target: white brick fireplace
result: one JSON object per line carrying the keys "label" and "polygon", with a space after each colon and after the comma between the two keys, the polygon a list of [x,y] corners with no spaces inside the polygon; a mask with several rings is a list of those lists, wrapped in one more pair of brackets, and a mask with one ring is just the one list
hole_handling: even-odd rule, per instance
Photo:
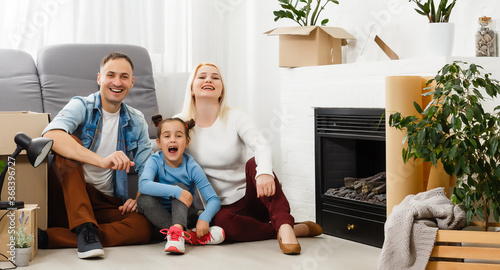
{"label": "white brick fireplace", "polygon": [[[496,58],[471,58],[443,57],[441,58],[430,58],[377,62],[334,65],[284,69],[280,69],[281,87],[281,107],[285,118],[281,130],[281,172],[280,179],[285,193],[290,203],[293,215],[297,221],[310,220],[315,220],[315,198],[314,107],[361,108],[385,108],[385,76],[411,75],[434,76],[441,67],[456,60],[460,60],[481,65],[498,79],[500,74],[500,60]],[[495,105],[500,105],[497,100]],[[492,102],[491,109],[495,106]]]}

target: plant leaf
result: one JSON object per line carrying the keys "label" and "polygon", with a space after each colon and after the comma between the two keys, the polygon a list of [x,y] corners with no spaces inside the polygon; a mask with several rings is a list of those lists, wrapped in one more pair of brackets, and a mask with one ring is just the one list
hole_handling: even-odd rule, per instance
{"label": "plant leaf", "polygon": [[469,141],[473,146],[475,148],[477,148],[477,143],[475,139],[474,138],[470,138]]}
{"label": "plant leaf", "polygon": [[490,144],[489,153],[490,151],[490,156],[496,156],[497,150],[498,150],[498,146],[499,142],[497,138],[493,138]]}
{"label": "plant leaf", "polygon": [[427,130],[423,129],[419,131],[418,136],[418,141],[423,141],[425,139],[426,135],[426,131]]}
{"label": "plant leaf", "polygon": [[413,101],[414,108],[416,109],[419,114],[422,114],[423,111],[420,105],[415,101]]}
{"label": "plant leaf", "polygon": [[495,176],[498,178],[500,178],[500,166],[497,166],[494,171]]}

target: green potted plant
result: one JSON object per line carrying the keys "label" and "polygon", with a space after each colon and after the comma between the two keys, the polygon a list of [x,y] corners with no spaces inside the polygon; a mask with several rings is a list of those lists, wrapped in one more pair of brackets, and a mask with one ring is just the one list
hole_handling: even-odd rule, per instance
{"label": "green potted plant", "polygon": [[456,4],[456,0],[452,0],[452,2],[448,5],[449,0],[441,0],[436,8],[433,0],[409,0],[409,2],[413,2],[418,6],[415,9],[418,14],[428,17],[429,23],[433,23],[448,22],[452,11]]}
{"label": "green potted plant", "polygon": [[440,160],[447,174],[451,176],[455,175],[458,179],[451,198],[455,204],[463,203],[466,209],[468,225],[474,216],[483,222],[483,230],[488,231],[488,221],[491,215],[498,223],[500,214],[500,150],[499,146],[500,138],[500,106],[495,107],[493,112],[486,112],[483,107],[484,100],[497,97],[500,93],[500,85],[498,81],[491,78],[491,73],[485,73],[481,66],[458,61],[451,64],[446,64],[428,84],[435,83],[434,90],[423,95],[433,95],[432,100],[424,110],[414,101],[414,107],[421,116],[404,116],[399,113],[390,114],[389,125],[406,132],[407,147],[403,149],[402,154],[404,162],[413,159],[422,159],[431,163],[435,166]]}
{"label": "green potted plant", "polygon": [[[274,22],[285,18],[293,20],[301,26],[311,26],[316,25],[320,14],[324,9],[327,4],[331,2],[339,5],[339,2],[335,0],[326,0],[322,5],[322,0],[294,0],[278,0],[281,4],[282,10],[275,11],[272,13],[276,16]],[[330,19],[324,19],[321,21],[321,25],[326,25]],[[299,2],[301,4],[299,7]]]}
{"label": "green potted plant", "polygon": [[448,56],[452,55],[454,35],[454,24],[449,22],[450,15],[456,3],[456,0],[436,0],[436,3],[440,3],[436,6],[433,0],[409,0],[409,2],[413,2],[418,6],[415,9],[417,13],[426,17],[429,22],[427,29],[428,35],[427,40],[430,54],[434,56]]}
{"label": "green potted plant", "polygon": [[19,220],[19,227],[10,235],[15,239],[14,243],[15,251],[15,262],[17,266],[28,266],[31,255],[31,246],[33,242],[34,237],[32,233],[26,233],[29,218],[29,214],[25,216],[24,211],[22,211]]}

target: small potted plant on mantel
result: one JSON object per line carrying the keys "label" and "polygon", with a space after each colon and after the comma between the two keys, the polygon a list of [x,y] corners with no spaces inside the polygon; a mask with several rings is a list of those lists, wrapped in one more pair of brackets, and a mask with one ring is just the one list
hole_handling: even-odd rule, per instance
{"label": "small potted plant on mantel", "polygon": [[428,18],[429,23],[447,23],[449,20],[452,11],[456,4],[456,0],[454,0],[449,4],[447,2],[451,0],[441,0],[436,8],[433,0],[424,0],[426,1],[418,0],[409,0],[410,2],[414,2],[418,8],[415,8],[416,12]]}
{"label": "small potted plant on mantel", "polygon": [[440,3],[436,6],[433,0],[409,0],[409,2],[413,2],[418,6],[415,9],[417,13],[426,17],[429,22],[427,32],[428,30],[428,45],[430,52],[433,56],[450,56],[453,50],[454,28],[454,24],[449,22],[450,15],[456,3],[456,0],[436,0]]}
{"label": "small potted plant on mantel", "polygon": [[280,48],[279,67],[293,67],[338,64],[342,63],[341,46],[347,45],[347,39],[356,39],[342,28],[324,26],[329,22],[329,18],[321,20],[321,26],[317,26],[320,14],[324,11],[326,6],[330,3],[339,4],[338,0],[278,0],[282,9],[272,12],[275,16],[275,21],[282,19],[289,19],[297,23],[299,27],[281,27],[265,32],[268,35],[279,35]]}

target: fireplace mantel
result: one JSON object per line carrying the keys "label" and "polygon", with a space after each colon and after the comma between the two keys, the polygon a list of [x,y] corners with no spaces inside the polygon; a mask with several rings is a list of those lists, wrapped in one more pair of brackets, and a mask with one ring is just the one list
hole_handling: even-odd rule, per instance
{"label": "fireplace mantel", "polygon": [[500,79],[500,61],[498,57],[487,58],[465,57],[439,57],[435,58],[409,59],[390,61],[345,64],[321,66],[294,68],[284,68],[280,70],[281,90],[281,107],[284,117],[281,129],[281,173],[280,180],[291,206],[293,216],[298,220],[315,220],[315,196],[314,133],[314,107],[360,108],[385,108],[385,77],[389,76],[408,75],[433,76],[447,63],[459,60],[483,66],[486,72],[492,73],[494,78]]}

